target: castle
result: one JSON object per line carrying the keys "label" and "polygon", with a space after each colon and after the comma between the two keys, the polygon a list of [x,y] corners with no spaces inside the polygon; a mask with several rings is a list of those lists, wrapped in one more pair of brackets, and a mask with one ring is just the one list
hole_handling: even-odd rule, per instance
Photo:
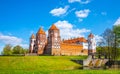
{"label": "castle", "polygon": [[65,40],[61,40],[60,31],[57,27],[53,24],[48,31],[48,37],[46,37],[46,33],[45,32],[41,27],[36,34],[36,37],[33,33],[32,36],[31,35],[30,39],[29,53],[35,53],[39,55],[45,55],[43,54],[52,55],[88,55],[96,52],[96,43],[94,37],[94,36],[91,32],[89,36],[88,34],[88,39],[83,38],[85,37],[81,37]]}

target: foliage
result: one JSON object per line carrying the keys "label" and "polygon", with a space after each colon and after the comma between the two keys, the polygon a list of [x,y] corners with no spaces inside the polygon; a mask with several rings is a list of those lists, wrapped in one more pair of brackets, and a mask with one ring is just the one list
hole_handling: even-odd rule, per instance
{"label": "foliage", "polygon": [[103,41],[106,47],[107,45],[108,47],[109,48],[114,42],[114,35],[112,30],[108,28],[103,32],[102,36],[104,40]]}
{"label": "foliage", "polygon": [[25,48],[24,49],[24,54],[29,53],[29,49]]}
{"label": "foliage", "polygon": [[28,49],[24,49],[24,48],[18,45],[13,47],[9,44],[8,44],[6,45],[5,45],[4,49],[3,47],[2,55],[9,55],[22,54],[28,53],[30,51]]}
{"label": "foliage", "polygon": [[[114,34],[112,30],[108,28],[103,32],[102,37],[103,37],[104,49],[104,53],[108,56],[109,60],[110,61],[112,57],[112,52],[111,51],[113,47],[114,43]],[[106,49],[106,47],[107,47],[107,48]]]}
{"label": "foliage", "polygon": [[120,45],[120,25],[116,25],[113,27],[114,37],[114,42],[112,52],[114,53],[112,55],[114,60],[116,60],[120,55],[120,49],[119,51]]}
{"label": "foliage", "polygon": [[[116,25],[112,28],[114,29],[109,29],[109,28],[105,30],[103,34],[102,35],[103,38],[102,43],[105,45],[101,45],[101,43],[99,43],[99,47],[97,47],[97,51],[99,54],[103,54],[103,53],[107,55],[109,59],[109,62],[111,60],[115,61],[114,64],[117,64],[117,62],[116,62],[120,56],[120,25],[117,25],[116,27]],[[103,51],[104,49],[104,53]]]}
{"label": "foliage", "polygon": [[99,43],[97,48],[97,52],[100,54],[104,54],[103,53],[107,55],[109,58],[109,60],[117,60],[115,59],[119,58],[120,54],[119,47],[120,49],[120,26],[114,26],[113,29],[109,29],[109,28],[104,31],[102,35],[103,39],[102,42]]}
{"label": "foliage", "polygon": [[14,47],[13,50],[13,54],[23,54],[24,53],[24,49],[20,46],[18,45]]}
{"label": "foliage", "polygon": [[120,47],[120,25],[115,26],[113,27],[113,31],[116,37],[117,48],[118,47]]}
{"label": "foliage", "polygon": [[118,34],[120,37],[119,33],[120,35],[120,25],[117,25],[113,27],[113,29],[114,33]]}
{"label": "foliage", "polygon": [[5,55],[11,55],[12,53],[12,46],[9,44],[5,45],[5,47],[3,49],[2,54]]}

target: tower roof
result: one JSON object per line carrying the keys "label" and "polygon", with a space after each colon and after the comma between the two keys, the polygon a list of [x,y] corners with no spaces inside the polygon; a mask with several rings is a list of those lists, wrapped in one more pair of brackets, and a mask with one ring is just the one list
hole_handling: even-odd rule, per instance
{"label": "tower roof", "polygon": [[40,28],[37,33],[38,34],[45,34],[45,32],[40,26]]}
{"label": "tower roof", "polygon": [[53,24],[50,28],[50,30],[60,30]]}
{"label": "tower roof", "polygon": [[94,37],[94,36],[91,32],[89,36],[87,37],[92,38]]}
{"label": "tower roof", "polygon": [[31,36],[31,39],[35,39],[35,35],[33,33]]}

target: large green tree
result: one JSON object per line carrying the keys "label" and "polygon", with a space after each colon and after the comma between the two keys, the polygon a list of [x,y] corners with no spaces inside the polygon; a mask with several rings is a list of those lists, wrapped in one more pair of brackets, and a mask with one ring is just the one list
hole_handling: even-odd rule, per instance
{"label": "large green tree", "polygon": [[113,55],[112,55],[114,60],[117,60],[120,56],[120,49],[119,51],[120,45],[120,25],[115,25],[113,28],[114,36],[114,41],[113,48],[112,52],[113,50]]}
{"label": "large green tree", "polygon": [[2,55],[12,55],[12,46],[10,44],[6,44],[8,45],[5,45],[4,49],[3,47]]}
{"label": "large green tree", "polygon": [[14,47],[13,50],[13,54],[24,54],[25,51],[24,50],[21,46],[18,45]]}
{"label": "large green tree", "polygon": [[[120,57],[120,25],[117,25],[112,28],[114,29],[106,29],[102,35],[103,39],[104,44],[105,42],[104,48],[105,50],[104,53],[105,51],[108,56],[109,58],[109,62],[111,60],[113,60],[115,65],[116,60]],[[100,48],[99,49],[100,51]],[[106,48],[107,48],[107,49],[106,50]],[[106,52],[106,51],[107,51],[108,52]],[[117,64],[117,63],[116,62],[116,64]]]}
{"label": "large green tree", "polygon": [[113,27],[113,31],[115,35],[116,39],[116,43],[117,45],[115,46],[120,47],[120,24],[118,25],[117,25]]}

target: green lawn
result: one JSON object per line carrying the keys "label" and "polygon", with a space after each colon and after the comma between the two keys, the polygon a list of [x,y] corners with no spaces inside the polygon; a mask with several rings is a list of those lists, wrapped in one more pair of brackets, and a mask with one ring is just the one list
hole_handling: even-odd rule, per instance
{"label": "green lawn", "polygon": [[120,74],[120,71],[118,70],[81,70],[77,69],[82,65],[80,65],[70,60],[75,59],[83,59],[87,57],[85,56],[0,56],[0,74],[41,74],[39,73],[46,74],[80,74],[78,73],[87,74],[91,74],[95,73],[99,74],[103,73],[107,74],[105,73],[111,74],[116,73]]}

